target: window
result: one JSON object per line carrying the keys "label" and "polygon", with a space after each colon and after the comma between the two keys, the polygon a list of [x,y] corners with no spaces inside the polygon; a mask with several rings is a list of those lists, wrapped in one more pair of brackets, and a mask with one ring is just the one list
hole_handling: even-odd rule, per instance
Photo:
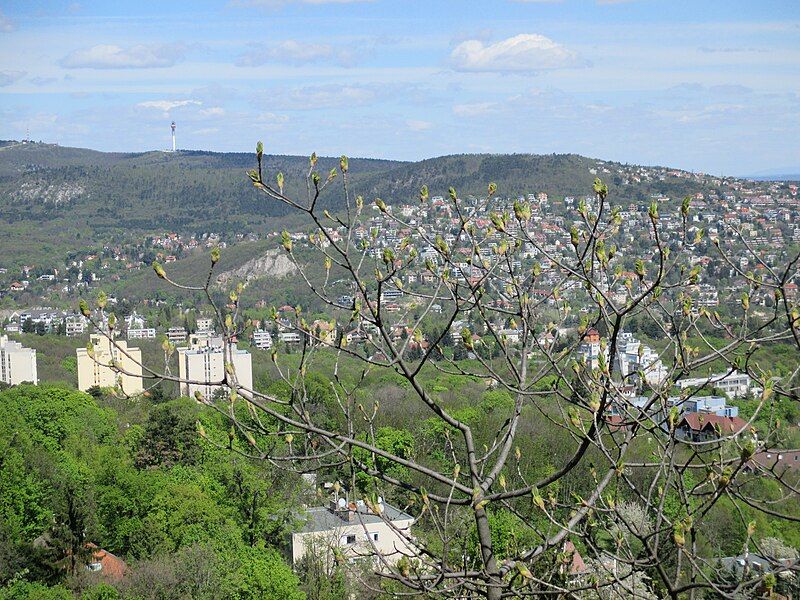
{"label": "window", "polygon": [[354,534],[349,534],[347,535],[342,537],[343,543],[346,545],[352,545],[356,543],[356,535]]}
{"label": "window", "polygon": [[377,542],[378,540],[378,533],[376,532],[370,532],[368,533],[367,534],[367,540],[372,540],[370,541]]}

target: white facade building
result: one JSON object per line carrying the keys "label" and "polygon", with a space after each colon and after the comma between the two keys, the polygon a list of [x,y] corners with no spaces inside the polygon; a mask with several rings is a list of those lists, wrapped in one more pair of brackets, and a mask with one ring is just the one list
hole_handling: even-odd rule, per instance
{"label": "white facade building", "polygon": [[132,328],[127,330],[127,339],[156,339],[156,328]]}
{"label": "white facade building", "polygon": [[81,315],[71,315],[65,318],[65,332],[67,337],[77,337],[85,334],[87,325],[86,319]]}
{"label": "white facade building", "polygon": [[252,389],[252,356],[248,351],[239,349],[233,344],[225,345],[222,337],[212,337],[194,334],[190,337],[188,346],[178,348],[179,374],[181,381],[181,394],[192,397],[198,392],[210,399],[216,390],[225,389],[223,382],[225,378],[225,364],[230,363],[233,367],[237,383],[247,389]]}
{"label": "white facade building", "polygon": [[4,334],[0,339],[0,381],[10,385],[16,385],[25,382],[38,384],[36,349],[25,348],[18,342],[10,340]]}
{"label": "white facade building", "polygon": [[[308,552],[323,553],[330,557],[337,548],[345,558],[352,559],[379,555],[390,564],[394,564],[403,556],[413,555],[411,545],[406,538],[410,537],[410,529],[414,521],[412,516],[380,500],[381,515],[377,515],[366,507],[362,501],[347,503],[343,498],[337,502],[332,500],[330,506],[314,507],[306,510],[307,520],[304,526],[291,535],[291,546],[292,562],[295,566]],[[384,519],[390,522],[390,526]]]}
{"label": "white facade building", "polygon": [[167,330],[166,335],[167,339],[172,343],[177,343],[186,341],[187,337],[187,333],[185,328],[181,327],[172,327]]}
{"label": "white facade building", "polygon": [[271,349],[273,345],[273,340],[270,332],[262,329],[257,329],[252,333],[253,344],[258,348],[266,350]]}
{"label": "white facade building", "polygon": [[142,363],[141,352],[140,348],[129,348],[126,341],[116,340],[113,345],[106,336],[99,334],[92,334],[90,338],[94,356],[90,355],[86,348],[76,348],[78,375],[78,388],[82,391],[87,391],[93,387],[120,387],[125,394],[132,396],[143,392]]}
{"label": "white facade building", "polygon": [[703,377],[689,378],[676,381],[676,386],[681,389],[690,388],[699,388],[705,386],[709,386],[718,389],[724,393],[730,398],[742,397],[747,395],[751,391],[752,385],[751,378],[745,373],[741,373],[735,370],[730,373],[723,373],[713,374],[707,377]]}
{"label": "white facade building", "polygon": [[213,331],[213,318],[197,318],[196,323],[196,330],[199,332],[208,332]]}
{"label": "white facade building", "polygon": [[620,336],[616,358],[618,371],[623,378],[642,372],[647,383],[654,386],[660,385],[667,377],[667,370],[656,352],[649,347],[643,344],[630,333],[624,331]]}

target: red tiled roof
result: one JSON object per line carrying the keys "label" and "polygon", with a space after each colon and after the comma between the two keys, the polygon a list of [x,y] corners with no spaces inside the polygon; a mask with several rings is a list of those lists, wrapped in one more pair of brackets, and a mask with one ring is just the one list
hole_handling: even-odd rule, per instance
{"label": "red tiled roof", "polygon": [[683,417],[679,426],[682,427],[684,423],[691,429],[695,431],[703,431],[709,429],[714,430],[717,424],[723,435],[736,434],[743,430],[747,427],[747,422],[738,417],[727,417],[704,413],[689,413]]}
{"label": "red tiled roof", "polygon": [[572,558],[570,568],[570,574],[579,574],[585,572],[587,569],[584,560],[571,541],[566,541],[564,545],[564,552],[572,555]]}
{"label": "red tiled roof", "polygon": [[113,581],[119,581],[124,577],[127,571],[127,564],[121,559],[115,555],[99,547],[92,543],[87,543],[86,546],[93,549],[92,558],[93,556],[93,562],[100,563],[101,567],[100,573],[106,578]]}
{"label": "red tiled roof", "polygon": [[800,468],[800,450],[779,450],[771,449],[757,452],[753,457],[752,460],[767,469],[775,469],[779,471],[785,469],[795,469]]}

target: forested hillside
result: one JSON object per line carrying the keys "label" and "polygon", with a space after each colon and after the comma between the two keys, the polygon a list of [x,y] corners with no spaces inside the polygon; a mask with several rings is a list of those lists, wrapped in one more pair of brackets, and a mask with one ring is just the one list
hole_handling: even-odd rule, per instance
{"label": "forested hillside", "polygon": [[[107,153],[35,143],[20,144],[8,143],[0,149],[0,246],[7,261],[24,260],[30,262],[85,246],[87,241],[97,243],[130,235],[134,237],[167,230],[187,233],[216,232],[226,235],[277,230],[293,222],[284,204],[267,201],[250,186],[245,172],[255,167],[253,154],[193,151],[130,153]],[[462,194],[484,194],[487,182],[494,180],[503,196],[541,192],[578,195],[590,188],[594,175],[589,170],[612,164],[576,155],[514,155],[457,155],[434,158],[414,163],[367,159],[351,159],[349,176],[353,193],[394,202],[413,201],[422,183],[428,185],[432,194],[445,194],[452,185]],[[280,171],[285,177],[287,194],[305,196],[305,176],[309,168],[308,157],[264,155],[265,170],[271,180]],[[625,187],[625,198],[640,201],[653,191],[680,196],[704,188],[695,181],[669,177],[663,181],[639,182]],[[341,193],[325,190],[319,201],[332,209],[342,208]],[[320,158],[315,169],[323,175],[338,165],[338,158]],[[610,184],[619,186],[623,182],[614,180]]]}

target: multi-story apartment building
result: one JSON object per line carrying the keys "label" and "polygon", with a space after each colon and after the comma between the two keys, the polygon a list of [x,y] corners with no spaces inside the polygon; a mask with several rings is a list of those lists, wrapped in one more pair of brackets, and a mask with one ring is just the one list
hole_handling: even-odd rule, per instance
{"label": "multi-story apartment building", "polygon": [[156,339],[156,328],[129,328],[127,331],[127,339]]}
{"label": "multi-story apartment building", "polygon": [[741,373],[736,370],[729,373],[721,373],[713,374],[707,377],[686,378],[676,381],[676,386],[681,389],[690,388],[699,388],[704,386],[716,388],[730,398],[743,397],[747,395],[751,390],[752,386],[751,378],[745,373]]}
{"label": "multi-story apartment building", "polygon": [[36,350],[24,347],[18,342],[10,340],[3,334],[0,338],[0,381],[10,385],[16,385],[25,382],[37,384],[38,382]]}
{"label": "multi-story apartment building", "polygon": [[208,318],[200,317],[202,318],[197,318],[196,323],[196,330],[199,332],[209,332],[213,331],[213,318]]}
{"label": "multi-story apartment building", "polygon": [[237,348],[236,344],[225,344],[223,338],[195,334],[190,337],[188,346],[178,348],[179,374],[181,381],[181,394],[193,397],[197,391],[209,398],[218,390],[224,389],[225,371],[226,363],[232,364],[238,384],[247,389],[252,389],[252,356],[248,351]]}
{"label": "multi-story apartment building", "polygon": [[181,327],[172,327],[167,330],[166,335],[167,339],[172,343],[178,343],[186,341],[187,337],[187,333],[185,328]]}
{"label": "multi-story apartment building", "polygon": [[78,375],[78,388],[82,391],[86,391],[93,387],[120,387],[123,393],[130,395],[140,394],[144,391],[141,349],[129,347],[125,341],[115,340],[113,344],[109,338],[100,334],[92,334],[89,339],[93,350],[93,357],[86,348],[76,348]]}
{"label": "multi-story apartment building", "polygon": [[253,344],[258,348],[266,350],[271,349],[273,345],[273,340],[270,332],[266,330],[262,329],[258,329],[253,332],[252,336]]}

